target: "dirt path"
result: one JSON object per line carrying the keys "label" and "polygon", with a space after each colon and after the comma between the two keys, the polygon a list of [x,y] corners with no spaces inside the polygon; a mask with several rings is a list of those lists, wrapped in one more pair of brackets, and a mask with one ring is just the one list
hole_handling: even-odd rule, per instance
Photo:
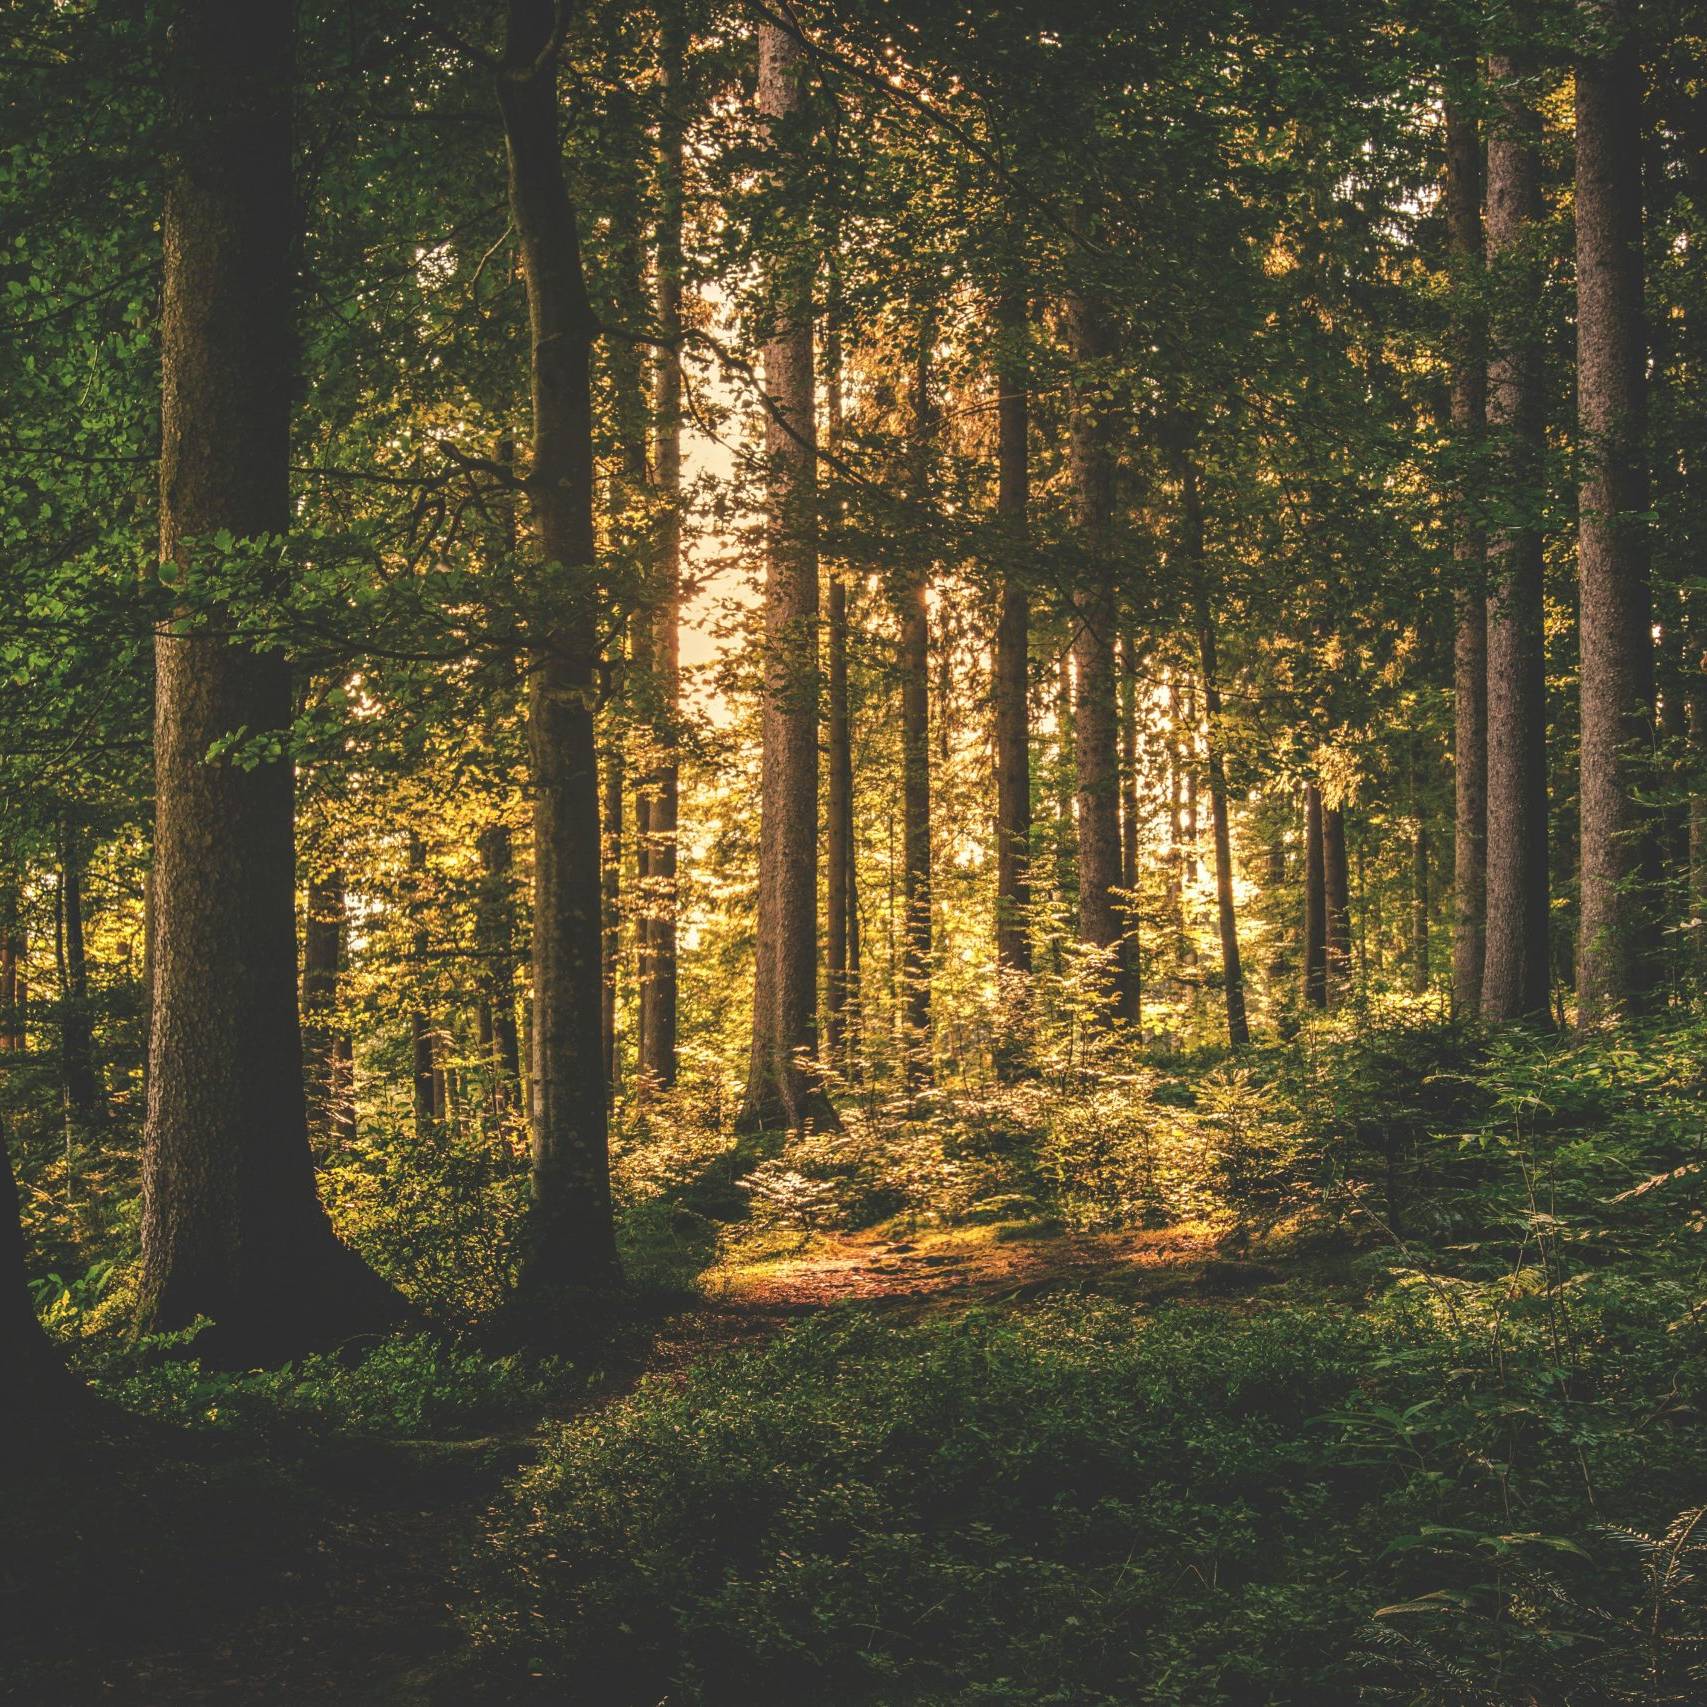
{"label": "dirt path", "polygon": [[796,1257],[716,1270],[704,1302],[651,1324],[641,1349],[574,1409],[474,1441],[314,1440],[264,1465],[250,1443],[222,1439],[158,1521],[187,1524],[191,1539],[167,1570],[190,1578],[149,1585],[163,1595],[159,1617],[138,1608],[135,1638],[52,1656],[58,1663],[26,1670],[15,1694],[0,1680],[0,1698],[63,1707],[96,1701],[170,1707],[183,1703],[323,1703],[453,1707],[478,1698],[455,1661],[465,1642],[453,1610],[462,1599],[457,1575],[485,1510],[506,1480],[526,1464],[541,1425],[612,1405],[646,1374],[681,1372],[719,1350],[759,1344],[804,1314],[854,1305],[918,1314],[986,1302],[1019,1302],[1061,1288],[1093,1290],[1135,1300],[1250,1298],[1285,1278],[1271,1267],[1225,1258],[1208,1234],[1182,1229],[1095,1236],[1059,1234],[1010,1237],[983,1227],[896,1239],[867,1234],[820,1238]]}

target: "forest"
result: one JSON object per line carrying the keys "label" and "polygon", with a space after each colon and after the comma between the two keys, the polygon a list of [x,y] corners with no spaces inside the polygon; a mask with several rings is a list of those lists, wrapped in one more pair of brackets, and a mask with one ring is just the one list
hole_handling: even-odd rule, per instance
{"label": "forest", "polygon": [[0,1699],[22,1703],[986,1707],[1591,1707],[1707,1700],[1707,13],[1675,0],[7,0],[0,31]]}

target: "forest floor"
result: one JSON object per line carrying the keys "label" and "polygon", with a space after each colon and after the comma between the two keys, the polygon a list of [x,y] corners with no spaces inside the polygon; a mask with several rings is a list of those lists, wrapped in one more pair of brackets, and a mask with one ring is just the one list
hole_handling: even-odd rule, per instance
{"label": "forest floor", "polygon": [[593,1418],[649,1375],[679,1376],[710,1354],[763,1343],[796,1319],[828,1310],[873,1309],[915,1317],[977,1305],[1018,1308],[1060,1291],[1090,1292],[1145,1305],[1163,1300],[1242,1312],[1274,1291],[1334,1292],[1345,1278],[1335,1257],[1250,1261],[1201,1226],[1088,1236],[1023,1226],[983,1226],[892,1238],[880,1234],[816,1235],[791,1254],[724,1263],[704,1278],[702,1301],[632,1324],[586,1394],[476,1438],[397,1440],[338,1434],[269,1439],[173,1431],[104,1442],[111,1473],[77,1480],[101,1489],[98,1511],[87,1496],[63,1506],[51,1475],[23,1501],[24,1526],[69,1520],[83,1549],[72,1582],[53,1569],[38,1583],[5,1583],[0,1610],[30,1626],[0,1682],[0,1699],[63,1707],[94,1701],[148,1704],[263,1702],[393,1703],[440,1707],[474,1699],[518,1700],[514,1680],[483,1694],[455,1609],[464,1598],[459,1575],[494,1496],[531,1458],[539,1431],[553,1423]]}

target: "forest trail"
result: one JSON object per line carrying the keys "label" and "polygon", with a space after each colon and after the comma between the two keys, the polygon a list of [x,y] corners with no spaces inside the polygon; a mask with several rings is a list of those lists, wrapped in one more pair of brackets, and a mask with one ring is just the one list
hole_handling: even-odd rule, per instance
{"label": "forest trail", "polygon": [[714,1270],[704,1299],[653,1323],[584,1398],[480,1439],[395,1440],[337,1437],[270,1454],[268,1471],[290,1511],[209,1514],[236,1479],[255,1467],[253,1442],[221,1441],[212,1450],[231,1459],[194,1490],[188,1523],[211,1531],[206,1583],[152,1584],[150,1592],[197,1603],[210,1593],[230,1605],[231,1618],[138,1619],[137,1640],[70,1660],[44,1693],[39,1675],[19,1701],[77,1707],[87,1700],[144,1704],[336,1702],[431,1707],[515,1699],[513,1692],[488,1696],[463,1663],[467,1645],[456,1615],[460,1570],[491,1500],[529,1461],[542,1428],[606,1410],[647,1377],[681,1375],[707,1355],[762,1343],[803,1316],[858,1306],[918,1314],[980,1305],[1017,1307],[1054,1290],[1088,1290],[1144,1302],[1173,1299],[1238,1307],[1287,1278],[1279,1268],[1229,1257],[1211,1232],[1185,1227],[1099,1235],[979,1226],[895,1238],[876,1234],[818,1235],[800,1254]]}

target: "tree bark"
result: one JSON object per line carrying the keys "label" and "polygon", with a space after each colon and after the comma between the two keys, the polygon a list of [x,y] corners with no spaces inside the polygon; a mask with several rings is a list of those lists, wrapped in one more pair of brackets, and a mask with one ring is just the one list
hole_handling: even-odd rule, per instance
{"label": "tree bark", "polygon": [[1547,795],[1542,543],[1538,517],[1544,425],[1540,350],[1530,324],[1539,287],[1530,252],[1541,211],[1538,117],[1512,85],[1522,69],[1508,57],[1494,55],[1488,65],[1497,100],[1488,142],[1487,256],[1494,287],[1488,391],[1490,442],[1498,457],[1499,502],[1507,518],[1489,539],[1487,634],[1487,878],[1482,1013],[1494,1022],[1547,1019],[1549,993]]}
{"label": "tree bark", "polygon": [[[826,955],[826,1043],[833,1060],[846,1066],[853,1032],[846,1015],[857,1003],[858,941],[851,719],[848,672],[848,610],[846,577],[835,567],[830,576],[827,633],[828,655],[827,688],[828,698],[826,818],[827,908]],[[838,307],[832,295],[826,342],[827,423],[832,449],[838,444],[842,424],[841,347]]]}
{"label": "tree bark", "polygon": [[1319,787],[1312,782],[1305,785],[1304,925],[1303,930],[1304,968],[1303,996],[1306,1003],[1318,1009],[1328,1006],[1327,950],[1327,901],[1326,892],[1323,811]]}
{"label": "tree bark", "polygon": [[1115,466],[1109,410],[1098,394],[1110,348],[1103,306],[1084,293],[1073,292],[1066,303],[1069,340],[1081,393],[1074,407],[1068,456],[1074,519],[1082,554],[1082,580],[1074,595],[1074,745],[1077,779],[1078,831],[1079,938],[1082,944],[1106,952],[1108,994],[1117,987],[1121,924],[1115,892],[1120,882],[1119,786],[1114,655],[1116,608],[1111,556]]}
{"label": "tree bark", "polygon": [[1030,601],[1028,580],[1029,436],[1029,327],[1024,289],[1009,287],[998,304],[999,340],[997,368],[998,464],[997,512],[1004,529],[1003,548],[1009,555],[1001,574],[993,666],[997,882],[996,950],[998,969],[1020,977],[1030,973],[1032,960],[1029,930],[1031,807],[1028,707]]}
{"label": "tree bark", "polygon": [[1650,1007],[1658,987],[1658,853],[1656,813],[1640,797],[1653,789],[1654,673],[1647,537],[1646,342],[1642,238],[1642,86],[1633,0],[1584,0],[1582,21],[1606,35],[1604,50],[1581,59],[1576,68],[1577,390],[1582,467],[1579,497],[1580,687],[1580,906],[1577,969],[1578,1019],[1584,1025]]}
{"label": "tree bark", "polygon": [[[909,1088],[929,1080],[931,1068],[930,995],[932,944],[931,817],[928,572],[924,565],[906,565],[896,590],[899,643],[903,833],[903,923],[902,958],[904,1074]],[[912,413],[912,497],[921,508],[928,504],[931,421],[929,353],[931,333],[928,325],[921,328],[913,378]]]}
{"label": "tree bark", "polygon": [[1323,808],[1321,815],[1324,896],[1325,956],[1327,1005],[1336,1007],[1349,991],[1351,968],[1351,937],[1348,864],[1343,808]]}
{"label": "tree bark", "polygon": [[607,1086],[612,1095],[619,1088],[620,1076],[617,1042],[617,1017],[622,936],[622,870],[624,825],[625,727],[614,715],[610,718],[603,781],[604,800],[602,819],[601,904],[602,931],[601,1048]]}
{"label": "tree bark", "polygon": [[1203,508],[1198,467],[1188,456],[1182,462],[1182,515],[1186,559],[1191,569],[1207,725],[1206,756],[1210,787],[1219,934],[1222,956],[1224,1003],[1230,1047],[1241,1048],[1250,1042],[1235,904],[1227,787],[1220,741],[1221,705],[1216,637],[1204,544]]}
{"label": "tree bark", "polygon": [[476,910],[477,944],[482,963],[482,979],[493,1080],[495,1112],[502,1113],[516,1102],[521,1073],[515,985],[515,902],[513,882],[513,846],[510,826],[501,822],[485,826],[476,842],[482,872]]}
{"label": "tree bark", "polygon": [[599,792],[593,701],[599,635],[592,570],[595,555],[590,354],[596,328],[582,268],[576,214],[564,182],[558,124],[556,10],[549,0],[509,0],[503,62],[496,82],[506,138],[511,219],[518,236],[529,311],[533,446],[526,488],[548,585],[544,616],[530,646],[527,720],[534,803],[534,910],[532,1056],[532,1193],[522,1289],[535,1304],[565,1290],[608,1285],[618,1274],[609,1177],[607,1091],[601,1036],[601,924]]}
{"label": "tree bark", "polygon": [[[209,1348],[247,1359],[278,1356],[400,1319],[402,1301],[335,1238],[316,1194],[307,1130],[296,978],[293,769],[284,747],[293,708],[288,665],[277,652],[246,650],[211,627],[185,632],[171,624],[157,635],[152,1025],[143,1161],[138,1326],[145,1331],[181,1329],[203,1315],[215,1324]],[[233,9],[214,0],[181,0],[168,38],[167,91],[172,132],[163,227],[161,551],[168,577],[187,569],[201,544],[220,531],[247,542],[277,538],[289,528],[289,412],[292,389],[290,88],[293,40],[292,7],[278,0]],[[239,762],[209,761],[209,749],[241,730],[255,747]]]}
{"label": "tree bark", "polygon": [[1129,632],[1121,637],[1120,653],[1121,886],[1126,895],[1123,902],[1124,924],[1120,995],[1120,1016],[1135,1027],[1142,1025],[1142,945],[1138,898],[1139,869],[1138,672],[1136,646]]}
{"label": "tree bark", "polygon": [[[1456,626],[1454,652],[1454,774],[1455,778],[1453,986],[1454,1008],[1472,1016],[1480,1011],[1485,929],[1487,794],[1487,626],[1486,537],[1469,470],[1485,432],[1487,383],[1486,336],[1479,307],[1465,305],[1483,257],[1481,144],[1477,122],[1458,99],[1446,105],[1447,147],[1446,214],[1459,295],[1451,348],[1451,418],[1459,469],[1453,524]],[[1467,90],[1476,82],[1474,60],[1454,68],[1459,85]]]}
{"label": "tree bark", "polygon": [[[794,243],[773,257],[774,319],[763,352],[764,387],[772,404],[765,429],[769,474],[762,741],[760,850],[753,1039],[740,1125],[747,1130],[837,1123],[816,1069],[818,586],[813,335],[813,256]],[[803,102],[807,66],[803,46],[786,29],[764,20],[758,26],[758,105],[761,118],[779,149],[789,150]],[[784,171],[794,176],[795,161],[785,159]]]}
{"label": "tree bark", "polygon": [[652,719],[650,733],[652,760],[642,783],[645,804],[642,962],[638,1066],[641,1088],[669,1088],[676,1083],[678,1042],[677,888],[679,779],[678,734],[680,692],[679,637],[682,547],[682,370],[677,344],[683,325],[684,92],[686,29],[678,9],[666,7],[662,29],[663,88],[659,124],[660,157],[656,263],[656,308],[661,340],[653,382],[655,491],[663,508],[657,538],[654,599],[649,615]]}

